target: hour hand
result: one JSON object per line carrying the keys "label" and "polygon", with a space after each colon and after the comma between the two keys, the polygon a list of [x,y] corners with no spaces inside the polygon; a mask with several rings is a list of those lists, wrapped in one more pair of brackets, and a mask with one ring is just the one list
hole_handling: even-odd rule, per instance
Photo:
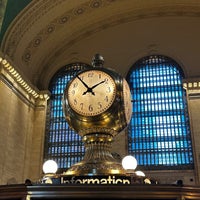
{"label": "hour hand", "polygon": [[95,94],[92,89],[93,88],[88,88],[85,92],[84,91],[82,95],[86,95],[85,94],[90,92],[92,95],[96,95]]}
{"label": "hour hand", "polygon": [[102,81],[96,84],[91,87],[87,88],[87,92],[86,90],[83,94],[84,95],[89,92],[93,94],[91,95],[95,95],[95,93],[93,91],[94,88],[101,84],[105,82],[105,81],[106,80]]}

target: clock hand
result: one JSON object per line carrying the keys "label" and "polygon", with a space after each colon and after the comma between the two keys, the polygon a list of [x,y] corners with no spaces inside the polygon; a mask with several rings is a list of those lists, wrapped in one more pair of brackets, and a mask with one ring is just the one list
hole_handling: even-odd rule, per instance
{"label": "clock hand", "polygon": [[105,82],[105,80],[100,82],[96,84],[91,87],[90,87],[77,75],[76,77],[80,80],[87,89],[83,94],[84,96],[86,93],[90,93],[89,92],[93,94],[91,95],[95,95],[95,93],[93,91],[94,88],[101,84]]}
{"label": "clock hand", "polygon": [[88,88],[87,91],[83,92],[82,96],[83,95],[85,95],[85,94],[90,92],[91,93],[93,94],[91,95],[95,95],[95,94],[92,89],[93,88]]}
{"label": "clock hand", "polygon": [[99,85],[105,82],[105,81],[106,80],[102,81],[92,86],[91,89],[93,89]]}
{"label": "clock hand", "polygon": [[91,87],[88,88],[87,91],[86,90],[83,94],[84,96],[87,92],[91,92],[94,96],[95,94],[93,91],[94,88],[101,84],[105,82],[105,81],[106,80],[102,81],[96,84]]}
{"label": "clock hand", "polygon": [[76,76],[83,84],[88,90],[89,88],[89,87],[77,74]]}
{"label": "clock hand", "polygon": [[92,92],[92,88],[89,87],[77,74],[76,76],[82,83],[87,89],[83,94],[84,95],[89,92],[93,94],[94,95],[95,95],[93,91]]}

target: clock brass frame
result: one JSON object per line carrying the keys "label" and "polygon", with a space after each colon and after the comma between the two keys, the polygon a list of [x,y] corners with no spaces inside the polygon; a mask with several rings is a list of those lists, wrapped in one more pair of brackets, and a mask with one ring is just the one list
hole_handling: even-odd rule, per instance
{"label": "clock brass frame", "polygon": [[[82,136],[86,151],[83,160],[70,167],[65,173],[67,175],[99,175],[120,174],[124,174],[124,170],[122,166],[119,162],[114,159],[110,151],[112,142],[114,137],[121,132],[127,127],[130,120],[132,109],[130,90],[124,78],[112,69],[102,67],[103,65],[103,58],[98,54],[96,54],[93,60],[94,68],[84,70],[77,74],[69,83],[66,88],[64,92],[63,99],[63,108],[65,115],[65,117],[70,127],[76,131],[80,136]],[[81,74],[91,72],[101,72],[110,78],[113,85],[114,83],[113,90],[112,99],[109,106],[105,107],[102,111],[96,114],[91,114],[91,115],[80,112],[72,106],[68,96],[71,85],[75,79],[79,78],[80,84],[85,85],[85,90],[77,93],[78,95],[84,95],[91,92],[90,96],[95,95],[93,88],[99,85],[104,83],[105,81],[95,80],[92,85],[88,85],[80,79]]]}
{"label": "clock brass frame", "polygon": [[[103,71],[104,73],[108,73],[109,75],[114,81],[116,89],[112,103],[108,108],[108,109],[103,112],[99,113],[98,115],[94,115],[90,116],[78,113],[78,112],[71,107],[68,98],[68,92],[67,92],[73,79],[70,81],[66,88],[64,92],[63,103],[63,107],[65,114],[66,119],[70,127],[71,127],[76,131],[82,136],[89,133],[93,133],[93,131],[94,127],[96,132],[98,128],[100,130],[97,132],[105,132],[109,128],[109,133],[116,135],[117,134],[123,130],[128,124],[125,114],[125,111],[123,95],[123,83],[125,79],[115,72],[113,70],[105,68],[99,67],[95,67],[97,68],[84,70],[84,72],[92,70],[93,71]],[[83,73],[83,72],[78,73],[80,74]],[[106,126],[106,130],[105,129]]]}

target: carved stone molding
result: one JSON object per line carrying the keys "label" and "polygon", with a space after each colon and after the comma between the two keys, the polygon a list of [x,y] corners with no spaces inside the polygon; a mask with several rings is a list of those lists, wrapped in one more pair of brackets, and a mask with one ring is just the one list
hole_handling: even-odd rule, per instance
{"label": "carved stone molding", "polygon": [[107,29],[116,27],[123,24],[140,20],[156,18],[180,17],[199,18],[200,16],[200,1],[192,0],[176,0],[172,1],[160,0],[145,1],[131,0],[89,0],[85,1],[81,0],[74,1],[56,0],[49,0],[43,1],[33,0],[17,15],[5,34],[3,39],[1,48],[3,53],[9,57],[25,74],[32,84],[36,85],[37,87],[46,88],[44,81],[48,82],[51,75],[64,63],[58,63],[59,66],[55,66],[59,60],[65,60],[66,56],[65,52],[72,47],[87,38]]}
{"label": "carved stone molding", "polygon": [[[173,5],[166,4],[161,1],[157,5],[157,7],[151,7],[139,6],[135,8],[129,9],[120,14],[114,13],[114,15],[107,19],[103,18],[96,25],[88,27],[78,31],[78,33],[74,33],[70,40],[67,42],[63,48],[66,48],[74,43],[83,37],[93,34],[98,31],[127,22],[147,18],[158,17],[177,16],[181,16],[200,17],[199,7],[191,2],[179,3],[181,1],[174,1]],[[52,12],[54,8],[60,6],[64,6],[64,0],[59,0],[55,1],[51,0],[45,1],[32,1],[16,18],[10,27],[3,41],[2,47],[2,51],[6,54],[12,59],[14,58],[16,49],[20,41],[23,37],[25,33],[29,31],[42,17]],[[51,34],[61,29],[68,24],[73,23],[73,21],[97,10],[113,4],[120,0],[90,0],[68,10],[60,15],[61,16],[56,17],[45,26],[41,28],[33,38],[28,44],[23,53],[22,60],[27,63],[31,60],[32,56],[40,45],[45,41],[46,41]]]}

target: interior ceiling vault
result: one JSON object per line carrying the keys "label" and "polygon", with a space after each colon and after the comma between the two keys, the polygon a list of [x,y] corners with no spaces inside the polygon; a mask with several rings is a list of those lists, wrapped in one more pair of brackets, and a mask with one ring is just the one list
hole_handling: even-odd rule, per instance
{"label": "interior ceiling vault", "polygon": [[1,49],[4,55],[10,59],[21,73],[34,85],[40,89],[48,89],[48,85],[54,73],[63,66],[70,63],[81,62],[91,64],[91,60],[95,53],[99,53],[105,58],[105,67],[113,68],[125,77],[132,64],[142,57],[151,54],[162,54],[170,57],[176,60],[184,70],[187,79],[200,77],[199,57],[200,47],[200,0],[44,0],[32,0],[15,18],[9,26],[2,40]]}

